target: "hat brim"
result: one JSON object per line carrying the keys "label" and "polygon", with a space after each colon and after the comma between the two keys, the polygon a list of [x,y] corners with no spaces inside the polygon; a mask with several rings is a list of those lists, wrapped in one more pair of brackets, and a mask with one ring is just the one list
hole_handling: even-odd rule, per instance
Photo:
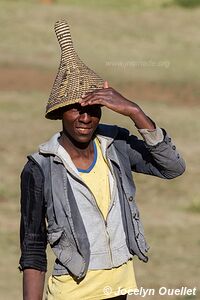
{"label": "hat brim", "polygon": [[81,99],[76,99],[64,102],[62,104],[60,103],[56,105],[46,113],[45,118],[52,120],[61,120],[62,118],[63,112],[65,111],[65,107],[66,107],[72,104],[79,103],[79,101],[82,99],[80,98]]}

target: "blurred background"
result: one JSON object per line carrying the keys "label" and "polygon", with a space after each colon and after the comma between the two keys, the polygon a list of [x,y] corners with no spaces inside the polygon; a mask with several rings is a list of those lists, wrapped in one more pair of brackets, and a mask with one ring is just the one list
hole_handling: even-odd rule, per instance
{"label": "blurred background", "polygon": [[[60,50],[53,29],[55,21],[59,19],[67,19],[70,25],[75,49],[83,61],[126,97],[138,103],[150,117],[156,121],[159,126],[167,129],[186,160],[187,170],[183,176],[172,181],[168,181],[135,174],[137,189],[137,202],[140,209],[148,241],[151,246],[148,265],[135,259],[135,265],[138,287],[153,288],[157,291],[155,296],[146,296],[146,300],[153,299],[200,299],[200,294],[189,296],[158,296],[158,289],[163,286],[170,288],[193,287],[200,288],[200,261],[199,257],[200,241],[199,231],[200,225],[200,193],[199,189],[200,139],[200,91],[199,86],[200,74],[199,70],[200,48],[200,0],[101,0],[97,1],[87,0],[30,0],[24,1],[0,0],[0,112],[1,128],[0,159],[1,163],[0,172],[0,300],[22,300],[21,285],[22,276],[18,270],[19,250],[19,219],[20,215],[19,196],[19,177],[28,154],[37,150],[37,145],[47,140],[56,131],[61,129],[60,121],[49,121],[44,118],[45,106],[60,62]],[[139,134],[128,119],[105,110],[102,122],[117,124],[131,130],[135,134]],[[53,256],[49,253],[49,273],[51,272]]]}

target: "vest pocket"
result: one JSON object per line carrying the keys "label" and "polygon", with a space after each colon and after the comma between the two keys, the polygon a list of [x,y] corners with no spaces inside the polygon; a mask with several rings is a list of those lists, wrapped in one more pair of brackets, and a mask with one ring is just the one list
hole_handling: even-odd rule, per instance
{"label": "vest pocket", "polygon": [[[84,277],[86,272],[86,264],[84,259],[78,251],[76,245],[70,239],[63,228],[57,228],[56,230],[47,234],[48,238],[48,241],[56,257],[61,265],[72,273],[77,279],[80,279]],[[67,272],[64,274],[68,274],[68,271]]]}
{"label": "vest pocket", "polygon": [[48,241],[54,253],[60,262],[64,265],[65,265],[71,260],[72,256],[72,245],[63,228],[59,230],[55,231],[47,234],[48,238]]}
{"label": "vest pocket", "polygon": [[144,229],[142,224],[140,220],[139,212],[137,208],[135,208],[133,215],[133,219],[132,217],[135,233],[135,238],[140,251],[141,251],[142,254],[146,256],[147,250],[148,252],[149,247],[145,239],[144,234]]}

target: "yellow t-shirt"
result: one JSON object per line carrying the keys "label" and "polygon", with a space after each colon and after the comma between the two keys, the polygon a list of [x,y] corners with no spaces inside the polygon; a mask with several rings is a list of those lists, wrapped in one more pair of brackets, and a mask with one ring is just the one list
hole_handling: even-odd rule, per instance
{"label": "yellow t-shirt", "polygon": [[[121,289],[127,290],[137,288],[135,278],[133,265],[133,261],[129,260],[128,262],[116,268],[101,270],[88,270],[85,278],[78,284],[70,275],[50,276],[48,283],[48,288],[47,292],[48,300],[64,300],[68,299],[73,300],[94,300],[106,299],[117,296],[116,293]],[[102,154],[99,141],[96,137],[95,141],[97,158],[94,161],[92,169],[90,167],[88,172],[80,172],[80,176],[92,192],[96,200],[97,204],[105,219],[106,217],[110,201],[109,169],[108,165]]]}

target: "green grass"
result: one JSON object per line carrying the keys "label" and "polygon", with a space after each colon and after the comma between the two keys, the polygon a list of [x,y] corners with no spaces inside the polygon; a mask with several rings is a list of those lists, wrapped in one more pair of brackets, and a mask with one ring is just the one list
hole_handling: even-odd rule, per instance
{"label": "green grass", "polygon": [[[200,23],[200,10],[183,10],[174,5],[163,9],[162,4],[168,1],[128,1],[127,7],[123,1],[107,1],[93,2],[93,5],[89,5],[90,1],[57,1],[51,5],[43,5],[36,1],[4,1],[0,2],[0,16],[2,23],[6,25],[0,27],[0,35],[5,42],[0,44],[1,57],[0,64],[8,67],[13,65],[54,70],[59,66],[60,52],[53,29],[53,25],[57,19],[64,18],[68,20],[70,25],[75,47],[80,56],[90,67],[95,69],[102,77],[106,77],[117,84],[138,79],[152,81],[179,81],[186,82],[191,78],[198,83],[200,76],[198,65],[200,41],[199,31]],[[113,3],[117,3],[128,9],[113,8]],[[139,6],[141,10],[136,10],[135,6]],[[109,4],[111,9],[106,9]]]}
{"label": "green grass", "polygon": [[199,213],[200,215],[200,195],[197,195],[192,201],[188,207],[188,210],[195,213]]}
{"label": "green grass", "polygon": [[174,0],[174,3],[177,5],[181,6],[185,8],[194,8],[200,6],[200,1],[198,0]]}

